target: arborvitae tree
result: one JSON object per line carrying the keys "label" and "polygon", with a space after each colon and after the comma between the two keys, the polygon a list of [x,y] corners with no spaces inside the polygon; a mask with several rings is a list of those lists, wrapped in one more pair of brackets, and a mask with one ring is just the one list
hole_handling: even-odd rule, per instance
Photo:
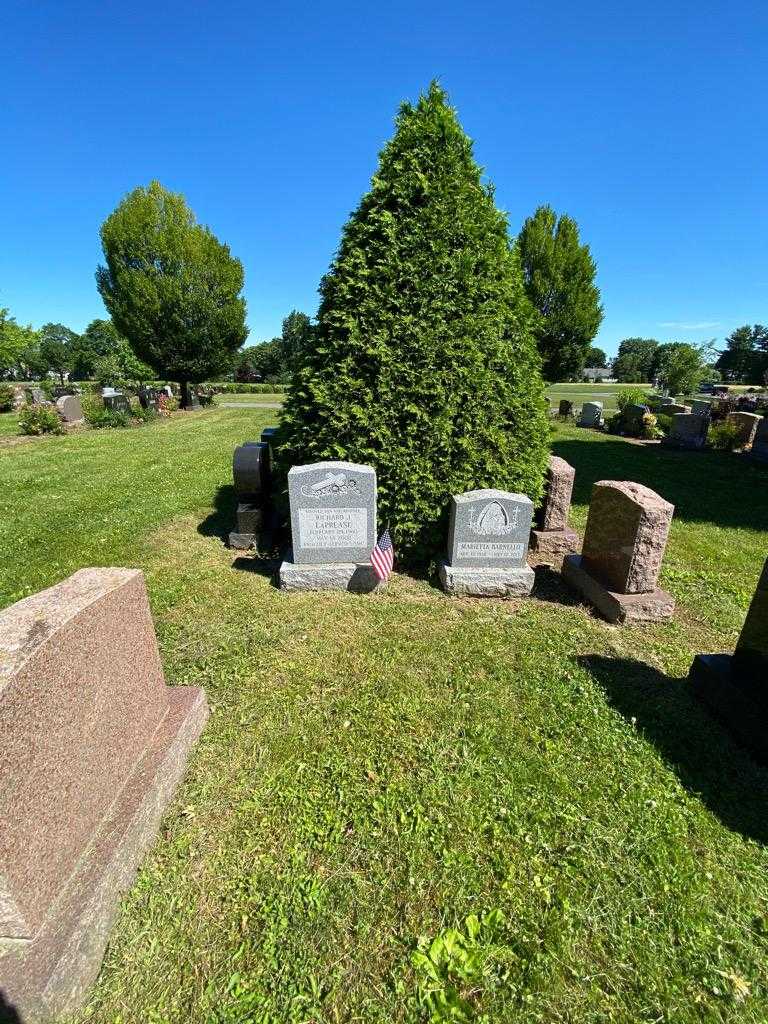
{"label": "arborvitae tree", "polygon": [[167,191],[156,180],[146,188],[137,188],[125,198],[100,228],[106,264],[97,270],[97,283],[103,300],[118,331],[127,339],[138,358],[152,367],[159,376],[180,382],[184,406],[188,403],[188,385],[230,369],[233,355],[246,339],[245,301],[240,295],[243,285],[243,266],[207,227],[198,224],[182,195]]}
{"label": "arborvitae tree", "polygon": [[532,331],[533,311],[526,300],[518,258],[509,241],[506,218],[494,205],[492,186],[483,184],[472,148],[442,90],[435,83],[416,105],[402,105],[393,137],[384,149],[370,189],[344,228],[338,252],[320,287],[321,301],[315,338],[294,377],[283,415],[283,465],[340,458],[373,465],[378,472],[380,521],[390,522],[400,560],[422,561],[443,551],[450,495],[475,488],[498,487],[540,497],[549,433],[540,364]]}
{"label": "arborvitae tree", "polygon": [[524,224],[519,237],[519,245],[526,290],[529,298],[542,317],[536,333],[545,379],[551,382],[567,381],[578,377],[585,365],[588,350],[602,322],[603,310],[600,304],[600,293],[594,282],[596,267],[588,246],[580,244],[578,226],[572,218],[566,215],[559,216],[548,206],[541,206]]}

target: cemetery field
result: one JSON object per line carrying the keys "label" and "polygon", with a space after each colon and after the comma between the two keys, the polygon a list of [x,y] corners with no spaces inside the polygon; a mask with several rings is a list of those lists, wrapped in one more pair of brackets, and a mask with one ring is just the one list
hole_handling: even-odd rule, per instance
{"label": "cemetery field", "polygon": [[18,434],[18,423],[19,417],[18,412],[13,411],[6,413],[0,413],[0,437],[3,437]]}
{"label": "cemetery field", "polygon": [[385,592],[373,595],[279,593],[269,581],[274,566],[228,550],[222,542],[235,516],[230,467],[233,447],[275,421],[274,410],[216,408],[134,430],[87,431],[0,449],[0,607],[51,584],[85,565],[124,565],[144,568],[168,682],[204,685],[213,712],[155,846],[123,903],[100,977],[82,1013],[66,1024],[429,1022],[608,1024],[768,1020],[768,771],[755,766],[689,696],[683,683],[694,653],[732,649],[768,548],[768,469],[729,454],[672,452],[558,423],[553,448],[577,469],[572,523],[583,531],[591,482],[611,477],[648,484],[677,506],[660,583],[679,601],[671,623],[618,629],[592,616],[549,571],[540,572],[531,600],[448,600],[429,578],[396,574]]}

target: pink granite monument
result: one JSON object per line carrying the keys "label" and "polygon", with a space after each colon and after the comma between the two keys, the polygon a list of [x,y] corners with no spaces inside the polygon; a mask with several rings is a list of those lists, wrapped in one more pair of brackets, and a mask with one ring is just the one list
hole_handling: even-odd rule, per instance
{"label": "pink granite monument", "polygon": [[674,599],[657,585],[674,507],[649,488],[629,481],[599,481],[594,484],[581,556],[572,554],[564,559],[562,577],[591,602],[606,619],[617,623],[664,620],[670,617],[674,609]]}
{"label": "pink granite monument", "polygon": [[536,562],[549,558],[560,559],[566,554],[578,551],[579,539],[577,532],[569,528],[568,519],[575,474],[574,468],[563,459],[554,455],[550,456],[546,479],[546,489],[542,506],[536,513],[535,526],[530,535],[530,551]]}
{"label": "pink granite monument", "polygon": [[138,864],[157,833],[161,816],[183,773],[187,754],[202,730],[208,714],[204,693],[197,687],[166,687],[142,572],[133,569],[97,568],[81,570],[65,581],[0,611],[0,995],[26,1020],[42,1020],[74,1010],[97,975],[120,894],[131,885]]}

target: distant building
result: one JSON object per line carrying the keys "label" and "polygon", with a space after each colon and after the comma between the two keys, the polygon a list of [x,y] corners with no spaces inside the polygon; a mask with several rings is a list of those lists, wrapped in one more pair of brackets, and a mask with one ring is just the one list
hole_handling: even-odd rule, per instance
{"label": "distant building", "polygon": [[591,367],[583,369],[583,379],[596,382],[615,382],[615,379],[612,375],[612,370],[608,368]]}

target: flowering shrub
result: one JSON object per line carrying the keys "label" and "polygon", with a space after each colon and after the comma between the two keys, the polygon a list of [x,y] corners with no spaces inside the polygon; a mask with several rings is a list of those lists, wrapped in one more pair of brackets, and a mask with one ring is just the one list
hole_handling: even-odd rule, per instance
{"label": "flowering shrub", "polygon": [[56,409],[49,405],[35,405],[25,404],[20,410],[19,426],[21,434],[38,436],[44,434],[65,434],[65,429]]}
{"label": "flowering shrub", "polygon": [[641,433],[641,437],[646,440],[657,440],[664,436],[664,432],[658,424],[657,417],[651,413],[646,413],[643,418],[643,424]]}

